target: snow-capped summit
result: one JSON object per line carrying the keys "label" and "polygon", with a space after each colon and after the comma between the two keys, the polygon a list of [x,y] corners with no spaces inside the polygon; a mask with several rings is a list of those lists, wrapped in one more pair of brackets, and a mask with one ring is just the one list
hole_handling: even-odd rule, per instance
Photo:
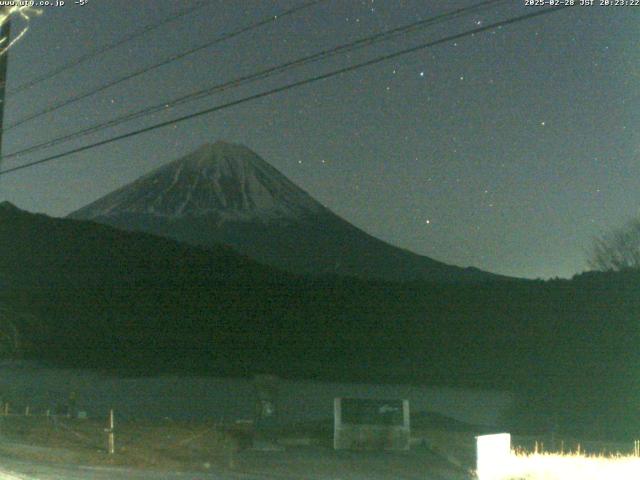
{"label": "snow-capped summit", "polygon": [[187,216],[215,215],[219,221],[258,221],[291,220],[321,212],[324,207],[248,148],[244,146],[219,141],[213,144],[205,144],[194,152],[159,168],[74,213],[71,217],[80,218],[107,217],[124,214],[149,215],[168,218]]}

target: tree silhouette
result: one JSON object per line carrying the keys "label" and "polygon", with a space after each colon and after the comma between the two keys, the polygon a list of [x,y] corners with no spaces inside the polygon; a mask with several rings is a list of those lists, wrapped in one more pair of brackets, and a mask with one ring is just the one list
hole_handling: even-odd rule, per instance
{"label": "tree silhouette", "polygon": [[20,356],[22,352],[21,337],[18,327],[18,323],[21,319],[21,315],[15,313],[15,312],[3,305],[0,305],[0,357],[6,357],[15,358]]}
{"label": "tree silhouette", "polygon": [[634,219],[622,227],[595,239],[589,255],[588,264],[592,269],[603,271],[615,271],[640,270],[640,219]]}

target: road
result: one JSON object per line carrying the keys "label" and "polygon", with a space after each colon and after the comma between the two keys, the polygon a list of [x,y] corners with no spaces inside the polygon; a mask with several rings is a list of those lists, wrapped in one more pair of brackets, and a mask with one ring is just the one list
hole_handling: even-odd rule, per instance
{"label": "road", "polygon": [[218,474],[210,474],[199,472],[192,474],[142,471],[122,468],[112,468],[73,466],[34,464],[18,461],[2,459],[0,463],[0,480],[134,480],[239,480],[243,479],[250,480],[262,480],[263,477]]}
{"label": "road", "polygon": [[279,452],[254,451],[250,450],[242,452],[237,456],[235,468],[231,470],[206,472],[172,472],[96,466],[92,467],[69,464],[34,463],[12,458],[0,458],[0,480],[184,480],[454,480],[471,480],[472,477],[426,449],[418,449],[403,453],[377,452],[336,452],[331,449],[305,448],[295,448]]}

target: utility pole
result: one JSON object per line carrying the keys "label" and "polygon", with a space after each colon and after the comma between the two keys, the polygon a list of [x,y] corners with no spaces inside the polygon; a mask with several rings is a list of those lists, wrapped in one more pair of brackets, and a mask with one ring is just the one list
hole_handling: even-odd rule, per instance
{"label": "utility pole", "polygon": [[[2,146],[4,122],[4,116],[5,98],[7,78],[8,54],[8,48],[0,57],[0,168],[2,164]],[[7,17],[7,19],[0,29],[0,38],[5,39],[3,45],[6,49],[10,42],[11,24],[11,19]]]}

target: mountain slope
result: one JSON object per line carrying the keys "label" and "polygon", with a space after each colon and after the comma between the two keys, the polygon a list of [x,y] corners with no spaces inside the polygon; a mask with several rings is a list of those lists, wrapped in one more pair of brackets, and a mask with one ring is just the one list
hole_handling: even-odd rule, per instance
{"label": "mountain slope", "polygon": [[71,214],[70,218],[91,220],[129,230],[145,231],[197,245],[208,246],[227,244],[258,261],[297,273],[312,274],[336,274],[397,281],[419,280],[453,281],[486,280],[498,277],[476,269],[451,266],[391,245],[373,237],[334,214],[294,184],[248,148],[223,142],[205,145],[193,153],[159,168],[154,171]]}

